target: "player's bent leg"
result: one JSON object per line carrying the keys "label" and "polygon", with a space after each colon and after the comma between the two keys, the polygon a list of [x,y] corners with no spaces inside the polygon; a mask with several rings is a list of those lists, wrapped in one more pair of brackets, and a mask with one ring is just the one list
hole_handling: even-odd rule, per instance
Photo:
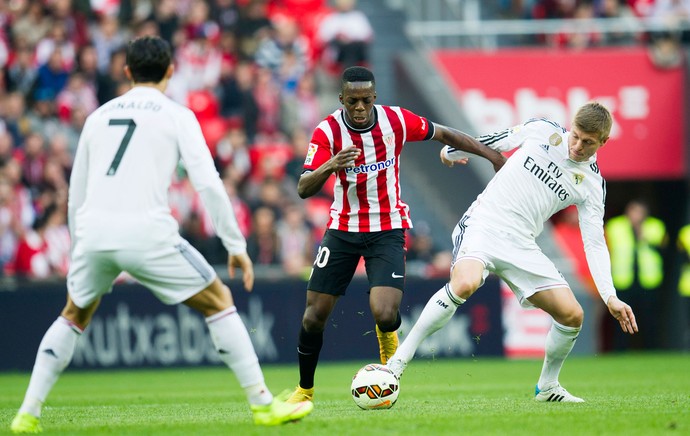
{"label": "player's bent leg", "polygon": [[388,286],[374,286],[370,292],[370,308],[376,324],[375,328],[379,347],[380,360],[382,364],[386,364],[398,348],[399,342],[397,331],[401,323],[399,308],[402,297],[402,290]]}
{"label": "player's bent leg", "polygon": [[584,311],[570,289],[566,287],[559,287],[538,292],[529,297],[528,300],[537,307],[548,313],[558,323],[566,326],[575,327],[580,327],[584,319]]}
{"label": "player's bent leg", "polygon": [[558,380],[561,369],[565,360],[571,351],[579,334],[584,317],[582,309],[569,288],[562,287],[553,289],[541,291],[529,297],[529,301],[553,316],[553,322],[546,339],[545,350],[545,356],[541,374],[535,389],[535,400],[545,402],[585,402],[581,398],[573,396],[559,384]]}
{"label": "player's bent leg", "polygon": [[464,258],[457,261],[452,267],[450,281],[449,281],[451,289],[456,296],[463,300],[467,300],[483,283],[484,279],[485,266],[483,262],[477,259],[471,258]]}
{"label": "player's bent leg", "polygon": [[66,305],[61,314],[46,332],[39,346],[29,385],[23,401],[18,413],[11,424],[11,430],[16,433],[35,433],[41,431],[40,421],[42,407],[53,387],[64,370],[70,363],[78,340],[84,329],[90,321],[99,303],[99,298],[84,308],[78,307],[68,295]]}
{"label": "player's bent leg", "polygon": [[314,383],[315,373],[319,358],[320,351],[323,345],[323,333],[328,318],[338,300],[338,296],[307,290],[306,306],[298,339],[298,356],[300,376],[299,383],[293,392],[287,397],[287,402],[295,404],[304,401],[312,401],[314,394]]}
{"label": "player's bent leg", "polygon": [[461,259],[455,264],[451,274],[451,280],[430,298],[420,316],[392,358],[388,362],[389,367],[399,378],[410,360],[411,361],[417,349],[424,339],[446,325],[458,308],[466,300],[462,295],[470,297],[483,282],[484,263],[473,259]]}
{"label": "player's bent leg", "polygon": [[248,332],[233,302],[229,289],[217,278],[206,288],[188,299],[183,303],[203,314],[211,335],[212,340],[221,360],[232,370],[244,391],[251,406],[270,406],[273,400],[273,396],[267,386]]}
{"label": "player's bent leg", "polygon": [[234,305],[230,289],[216,277],[206,288],[184,301],[184,304],[198,311],[205,317],[211,316],[228,308]]}

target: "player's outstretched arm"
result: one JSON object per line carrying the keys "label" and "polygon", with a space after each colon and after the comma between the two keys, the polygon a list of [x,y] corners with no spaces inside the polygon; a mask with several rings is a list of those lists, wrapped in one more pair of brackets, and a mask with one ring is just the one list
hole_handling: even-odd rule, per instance
{"label": "player's outstretched arm", "polygon": [[331,174],[346,168],[351,168],[355,166],[355,161],[362,151],[355,147],[349,147],[342,150],[314,171],[302,175],[299,180],[297,189],[300,198],[308,198],[319,192]]}
{"label": "player's outstretched arm", "polygon": [[235,268],[237,267],[241,269],[243,274],[242,278],[244,287],[247,292],[252,292],[254,281],[254,275],[253,264],[247,253],[240,253],[242,254],[229,255],[228,260],[228,270],[230,278],[235,278]]}
{"label": "player's outstretched arm", "polygon": [[[475,138],[460,131],[446,126],[434,123],[435,130],[433,139],[448,145],[456,149],[483,157],[490,161],[493,165],[496,172],[502,167],[506,160],[505,156],[498,152],[483,144]],[[465,158],[453,161],[442,150],[441,159],[445,165],[450,166],[454,163],[466,163]]]}
{"label": "player's outstretched arm", "polygon": [[634,314],[631,307],[617,298],[616,296],[611,296],[608,300],[607,305],[608,309],[612,316],[618,320],[623,331],[630,334],[638,333],[638,328]]}

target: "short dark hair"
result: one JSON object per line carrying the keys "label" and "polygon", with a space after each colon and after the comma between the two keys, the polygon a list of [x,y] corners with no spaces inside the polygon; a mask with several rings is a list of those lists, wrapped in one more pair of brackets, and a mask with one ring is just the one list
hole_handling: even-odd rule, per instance
{"label": "short dark hair", "polygon": [[168,68],[172,62],[172,52],[169,43],[157,36],[144,36],[130,41],[127,47],[126,54],[126,64],[129,68],[132,78],[135,83],[158,83],[162,81]]}
{"label": "short dark hair", "polygon": [[375,81],[374,74],[370,70],[364,67],[358,66],[353,66],[344,70],[342,76],[341,85],[343,86],[349,82],[366,82],[370,81],[375,85]]}

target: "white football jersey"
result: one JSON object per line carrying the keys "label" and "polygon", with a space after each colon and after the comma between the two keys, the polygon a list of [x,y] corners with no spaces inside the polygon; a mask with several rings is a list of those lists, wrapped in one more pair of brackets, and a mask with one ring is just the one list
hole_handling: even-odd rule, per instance
{"label": "white football jersey", "polygon": [[158,245],[170,244],[180,239],[178,225],[168,206],[168,189],[174,172],[181,159],[194,187],[199,193],[204,205],[211,217],[216,231],[231,255],[246,252],[246,244],[237,224],[231,204],[216,170],[198,122],[190,110],[174,102],[154,87],[137,86],[125,94],[103,105],[88,117],[80,137],[70,182],[69,197],[69,222],[73,237],[85,250],[149,249]]}
{"label": "white football jersey", "polygon": [[[596,162],[596,155],[585,162],[577,162],[569,159],[568,146],[568,132],[556,123],[543,119],[534,119],[525,123],[494,134],[477,137],[479,141],[497,151],[504,152],[520,147],[507,161],[465,213],[467,226],[474,225],[509,233],[526,244],[536,244],[535,239],[542,231],[545,222],[555,213],[571,205],[576,205],[588,264],[598,289],[605,301],[616,292],[611,278],[609,253],[604,236],[603,223],[606,187]],[[457,160],[462,157],[450,147],[446,147],[448,158]]]}

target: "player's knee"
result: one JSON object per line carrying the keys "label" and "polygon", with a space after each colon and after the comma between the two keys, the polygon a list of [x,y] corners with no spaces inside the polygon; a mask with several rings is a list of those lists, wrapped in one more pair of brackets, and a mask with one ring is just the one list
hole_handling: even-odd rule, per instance
{"label": "player's knee", "polygon": [[302,321],[302,325],[305,331],[312,333],[320,332],[324,331],[325,326],[328,316],[328,314],[319,313],[318,311],[313,309],[307,308],[304,314]]}
{"label": "player's knee", "polygon": [[480,282],[475,280],[469,279],[463,276],[453,277],[450,282],[451,289],[455,295],[463,299],[467,299],[479,288]]}
{"label": "player's knee", "polygon": [[578,327],[582,326],[584,319],[584,312],[582,308],[578,303],[564,313],[561,317],[560,323],[567,326],[572,327]]}
{"label": "player's knee", "polygon": [[397,308],[390,307],[373,309],[372,310],[372,314],[376,323],[379,327],[380,330],[385,332],[390,331],[395,331],[399,325],[399,314]]}

